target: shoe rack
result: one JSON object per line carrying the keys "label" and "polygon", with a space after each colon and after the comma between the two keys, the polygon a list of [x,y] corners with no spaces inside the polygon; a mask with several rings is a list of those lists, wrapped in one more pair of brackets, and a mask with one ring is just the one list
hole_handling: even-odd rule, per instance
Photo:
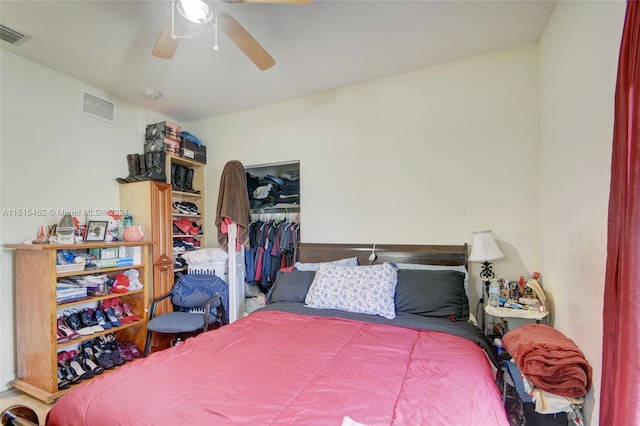
{"label": "shoe rack", "polygon": [[[51,403],[64,394],[68,389],[58,390],[58,353],[67,350],[82,351],[81,346],[83,342],[103,336],[109,333],[114,333],[119,341],[134,341],[140,348],[144,344],[148,317],[149,284],[146,280],[149,263],[150,242],[117,242],[111,243],[97,242],[95,243],[63,244],[8,244],[4,247],[15,250],[16,343],[17,349],[17,378],[8,384],[46,403]],[[58,343],[58,319],[64,312],[85,307],[95,308],[101,303],[118,297],[124,303],[128,304],[140,320],[121,324],[121,326],[79,337],[62,343]],[[138,271],[143,288],[123,293],[113,293],[57,304],[56,284],[60,278],[97,274],[114,275],[133,268]],[[62,272],[56,266],[57,251],[66,249],[75,251],[119,247],[139,247],[141,256],[132,266],[112,267]]]}
{"label": "shoe rack", "polygon": [[[205,208],[205,164],[186,158],[167,156],[166,167],[167,182],[172,184],[172,216],[171,220],[172,238],[175,255],[181,246],[188,248],[198,249],[204,246],[205,232],[204,226]],[[185,170],[190,170],[191,178],[183,176],[176,172],[176,166]],[[178,208],[183,202],[185,207],[191,205],[196,207],[190,211]],[[174,269],[174,272],[187,271],[187,267]],[[174,226],[174,221],[180,222],[178,226]]]}

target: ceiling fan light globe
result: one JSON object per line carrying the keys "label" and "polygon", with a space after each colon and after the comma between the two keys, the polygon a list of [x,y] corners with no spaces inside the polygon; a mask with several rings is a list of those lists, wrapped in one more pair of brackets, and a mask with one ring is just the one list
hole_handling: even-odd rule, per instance
{"label": "ceiling fan light globe", "polygon": [[205,24],[209,22],[213,19],[213,11],[203,0],[178,0],[177,5],[177,9],[183,17],[192,22],[200,24]]}

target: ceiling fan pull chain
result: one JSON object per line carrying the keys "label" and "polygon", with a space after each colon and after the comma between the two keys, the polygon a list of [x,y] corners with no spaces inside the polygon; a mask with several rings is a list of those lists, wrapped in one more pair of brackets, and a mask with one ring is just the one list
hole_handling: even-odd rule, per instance
{"label": "ceiling fan pull chain", "polygon": [[214,51],[218,51],[219,50],[218,41],[218,15],[217,10],[214,10],[214,22],[215,20],[214,27],[215,25],[214,34],[214,45],[213,49]]}
{"label": "ceiling fan pull chain", "polygon": [[171,25],[172,25],[170,37],[175,40],[177,38],[175,32],[175,0],[172,0],[171,20]]}

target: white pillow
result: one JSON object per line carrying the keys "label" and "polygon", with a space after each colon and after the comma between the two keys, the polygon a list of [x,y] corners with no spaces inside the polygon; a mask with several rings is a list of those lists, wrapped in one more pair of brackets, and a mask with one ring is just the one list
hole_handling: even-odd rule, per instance
{"label": "white pillow", "polygon": [[[347,258],[329,262],[321,262],[325,264],[330,264],[338,266],[359,266],[358,257],[353,257],[351,258]],[[306,263],[296,262],[294,265],[295,269],[302,271],[316,271],[318,266],[321,263]]]}
{"label": "white pillow", "polygon": [[392,265],[396,265],[398,269],[430,270],[452,270],[462,272],[464,273],[464,284],[465,292],[468,299],[470,297],[469,292],[470,283],[468,271],[464,265],[451,266],[447,265],[429,265],[421,264],[399,263],[391,263]]}
{"label": "white pillow", "polygon": [[397,281],[397,269],[388,263],[379,265],[363,266],[338,266],[330,264],[320,263],[317,268],[315,275],[305,299],[306,306],[314,308],[329,309],[338,309],[351,312],[378,315],[391,319],[395,318],[395,309],[394,298]]}

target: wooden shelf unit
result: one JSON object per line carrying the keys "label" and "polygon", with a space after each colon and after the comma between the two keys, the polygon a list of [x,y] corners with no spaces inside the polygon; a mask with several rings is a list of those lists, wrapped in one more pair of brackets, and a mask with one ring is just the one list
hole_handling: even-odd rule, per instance
{"label": "wooden shelf unit", "polygon": [[[155,298],[168,292],[172,288],[174,281],[173,258],[171,230],[171,185],[165,182],[147,181],[120,184],[120,208],[127,210],[132,216],[134,225],[143,225],[146,229],[143,241],[148,241],[153,243],[150,267],[148,271],[148,281],[152,283],[148,305]],[[170,338],[166,335],[155,333],[152,342],[152,350],[169,347]],[[157,314],[169,312],[173,307],[167,298],[158,306]]]}
{"label": "wooden shelf unit", "polygon": [[[142,242],[131,243],[125,242],[104,243],[69,244],[6,244],[5,248],[14,249],[16,253],[15,260],[16,334],[18,375],[9,385],[47,403],[51,403],[64,394],[69,389],[57,390],[58,350],[76,349],[82,341],[88,340],[114,331],[119,341],[133,340],[138,346],[143,347],[146,333],[146,324],[148,316],[148,299],[149,283],[144,281],[149,262],[149,247],[152,243]],[[57,343],[57,320],[64,310],[81,305],[97,306],[98,301],[118,297],[131,306],[133,312],[140,316],[141,320],[107,330],[64,343]],[[56,285],[58,278],[73,276],[97,274],[113,274],[130,269],[138,269],[144,289],[123,293],[117,293],[58,304],[56,302]],[[84,250],[92,248],[115,248],[118,247],[141,247],[142,251],[141,264],[133,266],[87,270],[61,273],[56,273],[56,255],[58,250]]]}
{"label": "wooden shelf unit", "polygon": [[[189,235],[177,234],[172,231],[172,239],[191,238],[200,241],[201,247],[205,240],[204,235],[206,230],[204,226],[205,208],[205,164],[186,158],[171,156],[167,156],[166,167],[167,182],[172,184],[173,178],[171,171],[173,164],[183,166],[194,170],[192,182],[192,188],[201,192],[198,194],[174,190],[171,191],[172,197],[172,217],[170,226],[173,227],[173,220],[185,217],[193,222],[197,223],[202,233],[197,235]],[[191,202],[197,206],[199,215],[191,215],[182,213],[173,208],[174,202]]]}

